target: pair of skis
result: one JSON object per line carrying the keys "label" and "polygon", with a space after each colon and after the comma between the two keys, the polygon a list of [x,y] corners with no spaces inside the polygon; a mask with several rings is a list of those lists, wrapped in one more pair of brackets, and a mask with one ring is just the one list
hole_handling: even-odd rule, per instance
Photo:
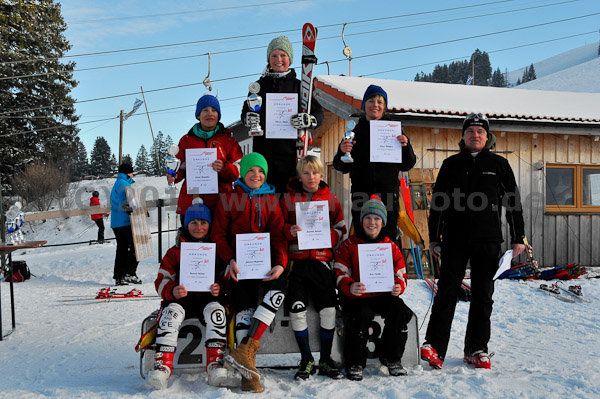
{"label": "pair of skis", "polygon": [[[577,285],[571,285],[566,289],[556,283],[549,285],[545,284],[541,284],[539,288],[541,290],[545,293],[556,298],[557,299],[562,301],[571,303],[580,302],[591,303],[592,299],[584,296],[581,290],[581,286]],[[567,295],[562,294],[563,292]]]}
{"label": "pair of skis", "polygon": [[[68,297],[68,299],[62,299],[58,302],[78,302],[87,303],[108,302],[114,300],[136,300],[159,299],[159,295],[145,295],[140,289],[135,289],[125,292],[117,292],[117,290],[110,287],[106,287],[99,290],[95,296],[87,296],[85,295]],[[90,301],[92,302],[85,302]]]}
{"label": "pair of skis", "polygon": [[[302,74],[300,94],[300,112],[310,114],[313,82],[314,77],[313,72],[314,64],[318,63],[315,54],[315,50],[317,35],[317,30],[311,23],[305,23],[302,30],[302,38],[303,42],[302,55]],[[307,154],[309,145],[312,142],[309,129],[298,130],[297,158],[298,160]]]}

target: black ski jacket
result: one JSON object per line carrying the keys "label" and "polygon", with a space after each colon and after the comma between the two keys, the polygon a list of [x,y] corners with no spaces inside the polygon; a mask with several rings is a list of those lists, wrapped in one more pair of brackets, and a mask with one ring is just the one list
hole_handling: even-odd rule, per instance
{"label": "black ski jacket", "polygon": [[[292,172],[291,177],[295,176],[296,154],[296,139],[268,139],[264,136],[255,136],[253,139],[253,151],[262,154],[268,162],[270,168],[282,167],[278,164],[282,161],[288,160],[287,170],[291,164]],[[263,105],[259,113],[261,126],[264,132],[266,124],[266,93],[298,93],[298,110],[300,110],[300,93],[301,81],[297,79],[294,69],[290,69],[289,73],[283,77],[263,76],[257,81],[261,87],[258,95],[262,97]],[[316,117],[317,123],[317,127],[321,125],[324,118],[324,114],[321,106],[313,97],[311,104],[310,114]],[[244,124],[246,113],[250,111],[246,101],[244,102],[241,114],[241,120]]]}
{"label": "black ski jacket", "polygon": [[[354,162],[352,163],[345,163],[341,161],[341,157],[345,154],[339,149],[334,157],[333,164],[334,168],[343,173],[350,173],[352,186],[351,191],[354,193],[366,193],[370,195],[376,193],[398,193],[400,184],[399,175],[400,171],[408,171],[416,164],[416,157],[409,140],[408,146],[402,148],[402,163],[378,163],[370,161],[370,123],[365,117],[361,117],[358,123],[353,130],[355,134],[355,143],[351,152]],[[388,120],[385,115],[381,120]]]}
{"label": "black ski jacket", "polygon": [[461,153],[450,156],[443,162],[433,189],[429,222],[429,234],[430,242],[463,243],[503,242],[501,218],[501,209],[503,205],[506,210],[506,218],[510,228],[511,243],[523,243],[524,233],[524,223],[520,198],[514,175],[507,159],[484,149],[475,157],[462,145]]}

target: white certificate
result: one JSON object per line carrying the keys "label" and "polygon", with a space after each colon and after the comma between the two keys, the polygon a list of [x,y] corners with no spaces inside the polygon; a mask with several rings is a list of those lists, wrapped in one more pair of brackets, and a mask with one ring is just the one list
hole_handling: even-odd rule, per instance
{"label": "white certificate", "polygon": [[218,173],[212,168],[212,164],[217,160],[217,148],[202,148],[200,149],[186,149],[186,182],[188,194],[214,194],[218,193]]}
{"label": "white certificate", "polygon": [[266,93],[266,133],[265,137],[271,139],[295,139],[299,136],[297,130],[290,124],[291,116],[298,114],[298,93]]}
{"label": "white certificate", "polygon": [[250,233],[248,234],[236,234],[236,260],[239,271],[238,279],[264,279],[271,268],[270,233]]}
{"label": "white certificate", "polygon": [[395,283],[394,278],[394,273],[392,248],[390,243],[377,243],[373,244],[358,244],[358,250],[360,277],[360,281],[365,284],[367,293],[376,292],[391,292]]}
{"label": "white certificate", "polygon": [[328,201],[310,201],[308,202],[299,202],[295,203],[296,217],[296,223],[302,230],[298,232],[298,246],[300,250],[313,249],[331,248],[331,235],[330,230],[329,207]]}
{"label": "white certificate", "polygon": [[401,123],[396,121],[374,120],[370,120],[370,162],[402,163],[402,146],[398,140],[398,136],[402,135]]}
{"label": "white certificate", "polygon": [[201,243],[181,242],[180,268],[179,283],[185,287],[188,291],[195,292],[210,292],[210,286],[215,282],[215,266],[216,244],[212,243]]}

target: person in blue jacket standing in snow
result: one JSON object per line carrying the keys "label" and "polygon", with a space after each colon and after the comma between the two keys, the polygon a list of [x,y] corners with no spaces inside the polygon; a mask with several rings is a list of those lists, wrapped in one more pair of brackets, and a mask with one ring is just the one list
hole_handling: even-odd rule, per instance
{"label": "person in blue jacket standing in snow", "polygon": [[127,188],[132,186],[133,181],[133,168],[130,164],[124,163],[119,166],[117,179],[112,189],[110,198],[111,204],[111,227],[114,233],[117,244],[113,276],[116,285],[141,284],[141,280],[136,274],[138,262],[135,253],[133,237],[130,219],[131,208],[134,208],[128,203],[126,192]]}

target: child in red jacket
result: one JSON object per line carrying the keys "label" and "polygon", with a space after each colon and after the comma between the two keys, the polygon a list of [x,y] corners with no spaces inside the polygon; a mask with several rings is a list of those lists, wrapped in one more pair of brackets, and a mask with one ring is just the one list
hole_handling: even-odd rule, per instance
{"label": "child in red jacket", "polygon": [[[209,384],[215,386],[229,386],[234,378],[223,365],[222,360],[226,344],[226,318],[220,284],[216,282],[210,286],[210,292],[189,292],[185,286],[179,284],[181,249],[181,242],[209,242],[209,231],[212,217],[209,208],[200,202],[190,205],[185,214],[184,225],[180,229],[176,245],[170,248],[162,259],[155,283],[156,290],[162,299],[160,318],[156,339],[157,348],[154,367],[148,374],[148,381],[157,389],[166,389],[172,370],[173,358],[176,348],[179,329],[184,319],[197,316],[206,322],[206,366]],[[236,382],[239,384],[239,375]]]}
{"label": "child in red jacket", "polygon": [[[284,219],[273,186],[265,182],[268,171],[267,162],[263,156],[257,153],[250,153],[243,157],[240,164],[241,177],[234,184],[234,191],[222,195],[216,209],[211,239],[217,244],[217,256],[229,265],[226,271],[234,309],[236,313],[235,328],[238,345],[224,361],[242,374],[242,391],[263,392],[260,380],[260,374],[255,366],[255,356],[260,347],[260,338],[273,320],[278,309],[283,302],[285,295],[286,279],[283,274],[287,261],[287,241],[283,234]],[[271,269],[264,279],[240,279],[240,272],[236,260],[236,235],[241,234],[269,232],[271,255]],[[259,290],[262,286],[265,294],[258,307]]]}
{"label": "child in red jacket", "polygon": [[[399,296],[405,290],[407,283],[405,264],[400,249],[382,232],[387,220],[386,207],[377,195],[373,195],[360,211],[360,220],[363,230],[345,240],[336,251],[334,269],[337,279],[337,286],[340,294],[344,316],[345,332],[344,354],[346,369],[346,377],[351,380],[362,380],[364,367],[366,366],[368,333],[369,325],[375,315],[379,313],[385,320],[385,325],[378,348],[381,363],[387,366],[391,376],[407,375],[407,371],[402,367],[401,360],[408,334],[407,325],[413,313]],[[359,259],[359,245],[373,243],[391,243],[394,274],[394,284],[391,292],[366,292],[366,285],[360,280]]]}
{"label": "child in red jacket", "polygon": [[[346,232],[346,227],[340,202],[322,179],[324,169],[321,160],[317,157],[308,154],[299,161],[297,168],[298,177],[290,181],[287,192],[280,201],[285,220],[284,233],[290,243],[289,254],[291,271],[288,278],[288,288],[286,296],[286,308],[289,312],[292,326],[301,354],[301,360],[298,372],[295,375],[295,379],[308,379],[315,371],[315,363],[310,349],[307,320],[307,309],[309,297],[320,317],[320,347],[319,374],[335,379],[343,378],[343,374],[334,364],[330,357],[335,327],[337,298],[335,288],[335,281],[331,264],[334,252]],[[302,230],[297,224],[295,203],[308,201],[328,201],[331,244],[330,248],[300,250],[298,242],[298,231]]]}
{"label": "child in red jacket", "polygon": [[[98,228],[98,232],[97,239],[98,243],[102,244],[104,241],[104,234],[105,228],[103,218],[109,214],[105,213],[100,213],[98,214],[91,214],[91,218],[96,224]],[[90,207],[100,206],[99,193],[98,191],[93,191],[92,196],[90,199]]]}

